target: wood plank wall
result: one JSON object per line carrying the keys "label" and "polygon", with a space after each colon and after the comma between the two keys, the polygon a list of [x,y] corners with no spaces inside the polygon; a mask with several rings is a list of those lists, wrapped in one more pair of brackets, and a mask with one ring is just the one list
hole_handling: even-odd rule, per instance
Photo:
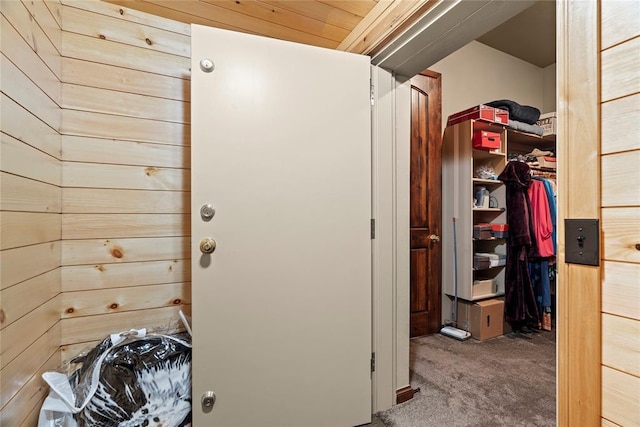
{"label": "wood plank wall", "polygon": [[640,220],[640,125],[637,120],[640,114],[640,3],[636,1],[602,1],[600,13],[601,43],[600,49],[601,69],[601,119],[602,127],[601,150],[603,255],[602,300],[602,425],[640,426],[640,330]]}
{"label": "wood plank wall", "polygon": [[1,50],[0,64],[1,74],[0,220],[0,409],[0,426],[36,426],[39,409],[47,391],[41,378],[41,372],[57,368],[60,364],[61,244],[61,137],[59,132],[61,96],[61,50],[60,5],[56,0],[40,1],[2,1],[0,6]]}
{"label": "wood plank wall", "polygon": [[60,331],[63,361],[114,331],[143,327],[176,329],[179,325],[177,313],[181,308],[189,315],[191,298],[190,287],[190,124],[190,26],[107,3],[94,1],[62,0],[62,106],[61,123],[62,169],[61,262],[62,266],[61,323]]}

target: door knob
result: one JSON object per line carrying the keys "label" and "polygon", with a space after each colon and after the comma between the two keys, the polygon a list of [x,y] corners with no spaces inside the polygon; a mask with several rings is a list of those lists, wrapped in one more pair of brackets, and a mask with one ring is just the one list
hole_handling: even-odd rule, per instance
{"label": "door knob", "polygon": [[429,240],[430,239],[432,243],[438,242],[440,241],[440,237],[437,235],[433,234],[429,236]]}
{"label": "door knob", "polygon": [[202,395],[201,402],[202,408],[204,412],[210,412],[214,405],[216,400],[216,394],[212,391],[207,391]]}
{"label": "door knob", "polygon": [[216,247],[216,241],[211,238],[206,237],[208,238],[203,238],[200,243],[200,249],[203,254],[209,254],[213,253]]}

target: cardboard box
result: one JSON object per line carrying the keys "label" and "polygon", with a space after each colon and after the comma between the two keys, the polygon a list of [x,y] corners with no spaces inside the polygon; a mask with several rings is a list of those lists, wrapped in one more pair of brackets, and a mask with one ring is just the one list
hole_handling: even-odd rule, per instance
{"label": "cardboard box", "polygon": [[542,157],[537,157],[539,167],[543,168],[556,169],[556,159],[555,157],[545,156],[540,156]]}
{"label": "cardboard box", "polygon": [[482,270],[489,269],[491,266],[491,261],[489,257],[485,256],[474,256],[474,269],[477,270]]}
{"label": "cardboard box", "polygon": [[491,299],[476,302],[458,301],[458,327],[469,331],[473,338],[482,341],[503,335],[504,313],[504,301],[499,299]]}
{"label": "cardboard box", "polygon": [[549,113],[541,114],[536,124],[542,127],[543,131],[543,136],[556,135],[557,131],[557,113],[555,112]]}
{"label": "cardboard box", "polygon": [[449,126],[469,120],[481,120],[494,123],[498,123],[504,125],[508,125],[508,111],[498,109],[485,105],[478,105],[457,113],[453,114],[448,117],[447,126]]}
{"label": "cardboard box", "polygon": [[487,223],[478,223],[473,225],[473,238],[476,239],[488,239],[492,237],[491,226],[491,224]]}
{"label": "cardboard box", "polygon": [[475,297],[481,297],[487,295],[494,294],[497,290],[497,284],[495,279],[486,279],[484,280],[474,280],[472,288],[472,295],[475,299]]}
{"label": "cardboard box", "polygon": [[499,149],[501,146],[501,138],[499,133],[486,131],[476,131],[473,135],[473,148],[486,150]]}

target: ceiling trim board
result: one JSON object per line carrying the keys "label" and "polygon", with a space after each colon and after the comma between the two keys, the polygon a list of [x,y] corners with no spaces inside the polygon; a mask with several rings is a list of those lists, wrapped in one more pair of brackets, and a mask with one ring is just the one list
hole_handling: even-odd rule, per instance
{"label": "ceiling trim board", "polygon": [[399,75],[412,76],[431,66],[452,52],[460,48],[531,6],[535,3],[535,0],[514,1],[503,0],[468,1],[460,0],[454,1],[441,1],[419,18],[411,28],[400,35],[372,58],[372,63],[386,69],[392,70]]}

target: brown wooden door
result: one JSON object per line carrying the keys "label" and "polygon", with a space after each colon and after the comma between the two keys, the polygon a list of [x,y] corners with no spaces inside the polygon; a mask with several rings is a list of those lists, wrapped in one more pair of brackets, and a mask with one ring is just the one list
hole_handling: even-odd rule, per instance
{"label": "brown wooden door", "polygon": [[441,218],[441,149],[442,145],[441,108],[441,83],[440,74],[434,72],[426,71],[411,79],[411,154],[410,177],[410,246],[411,250],[410,263],[411,274],[410,305],[411,310],[410,325],[410,336],[415,337],[437,332],[441,324],[441,246],[440,242]]}

